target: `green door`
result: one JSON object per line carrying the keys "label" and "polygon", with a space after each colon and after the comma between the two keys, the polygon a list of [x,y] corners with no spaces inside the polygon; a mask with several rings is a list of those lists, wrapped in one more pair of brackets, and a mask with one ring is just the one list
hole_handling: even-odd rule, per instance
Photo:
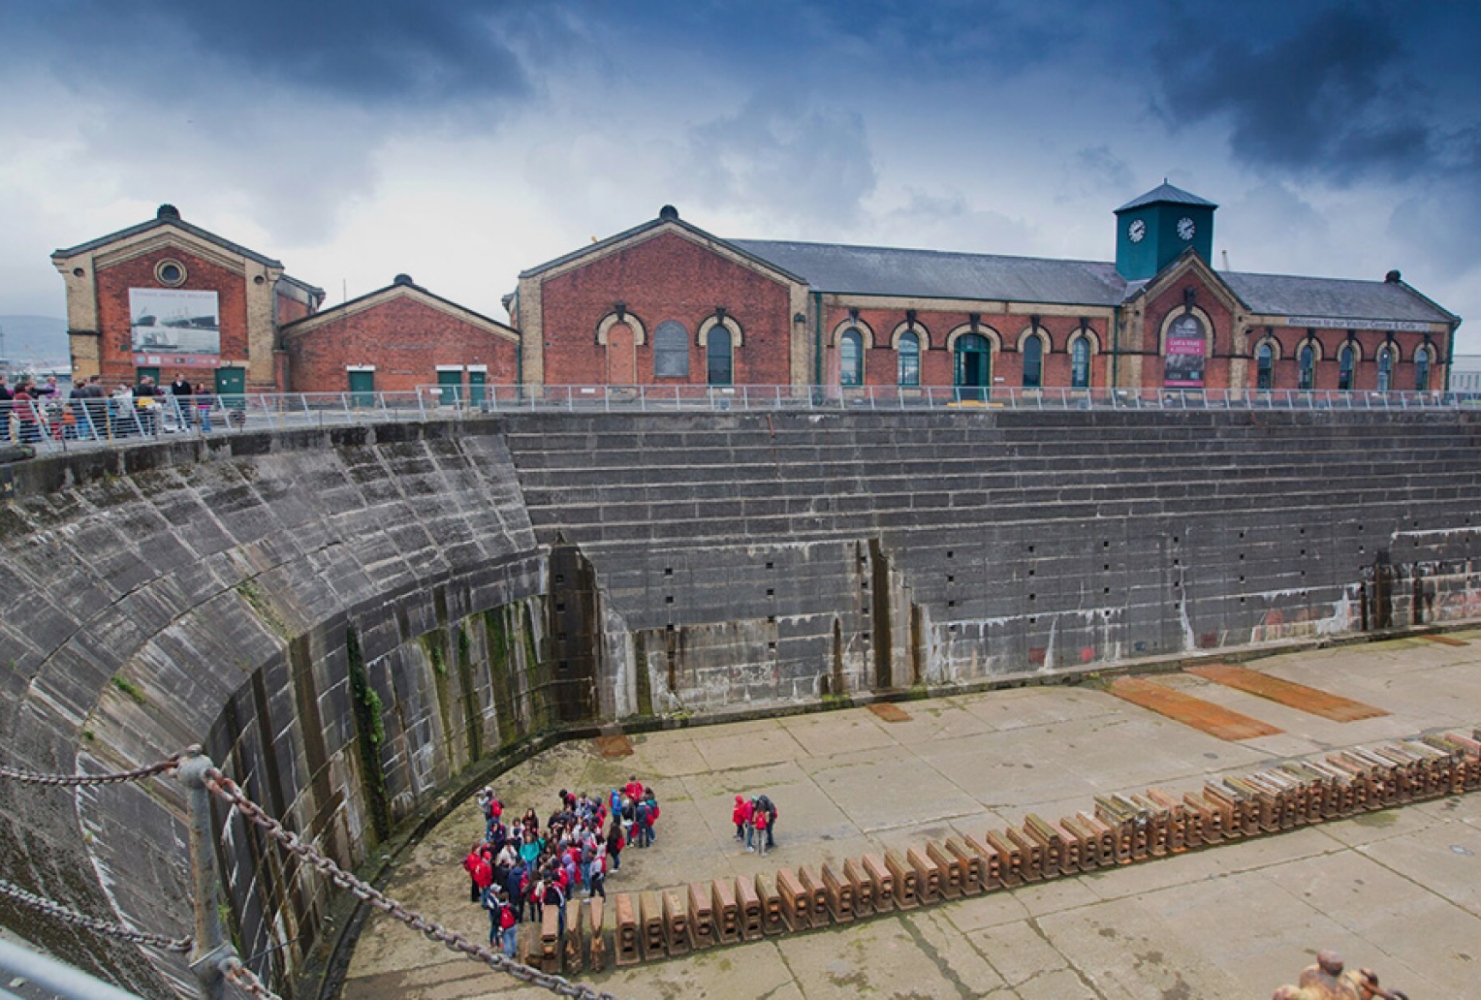
{"label": "green door", "polygon": [[159,386],[160,372],[160,367],[140,367],[136,369],[136,375],[135,384],[138,384],[143,378],[148,377],[152,378],[156,386]]}
{"label": "green door", "polygon": [[241,396],[245,391],[245,369],[238,367],[217,368],[215,375],[215,391],[218,396]]}
{"label": "green door", "polygon": [[440,388],[440,404],[445,405],[454,405],[458,402],[462,387],[462,370],[437,370],[437,383]]}
{"label": "green door", "polygon": [[473,406],[479,406],[483,404],[485,397],[486,372],[479,370],[470,370],[468,374],[469,390],[469,403]]}
{"label": "green door", "polygon": [[985,336],[969,332],[956,340],[954,381],[957,400],[986,401],[991,375],[991,361],[990,344]]}
{"label": "green door", "polygon": [[349,389],[351,396],[351,405],[358,407],[373,407],[375,403],[374,396],[374,371],[348,371]]}

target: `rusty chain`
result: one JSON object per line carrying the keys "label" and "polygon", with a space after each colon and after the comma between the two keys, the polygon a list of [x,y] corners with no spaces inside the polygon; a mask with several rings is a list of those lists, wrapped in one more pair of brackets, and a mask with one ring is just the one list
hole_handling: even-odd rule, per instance
{"label": "rusty chain", "polygon": [[282,1000],[264,985],[258,977],[234,955],[224,960],[220,966],[224,978],[249,995],[260,1000]]}
{"label": "rusty chain", "polygon": [[37,911],[69,923],[89,929],[103,935],[148,946],[166,951],[182,953],[190,951],[194,946],[194,940],[188,936],[177,939],[139,931],[84,915],[20,888],[0,878],[0,895],[20,903]]}
{"label": "rusty chain", "polygon": [[612,993],[598,992],[585,984],[574,984],[560,976],[549,974],[515,961],[407,908],[371,885],[346,872],[312,845],[285,828],[243,793],[237,785],[214,766],[205,771],[205,785],[219,798],[239,811],[244,818],[260,828],[306,864],[318,870],[335,885],[349,890],[366,903],[448,948],[525,982],[577,1000],[618,1000]]}
{"label": "rusty chain", "polygon": [[175,770],[185,758],[199,754],[201,748],[193,746],[166,759],[144,767],[128,771],[107,773],[98,775],[68,775],[31,772],[0,765],[0,777],[25,783],[57,787],[103,785],[136,781],[158,774]]}

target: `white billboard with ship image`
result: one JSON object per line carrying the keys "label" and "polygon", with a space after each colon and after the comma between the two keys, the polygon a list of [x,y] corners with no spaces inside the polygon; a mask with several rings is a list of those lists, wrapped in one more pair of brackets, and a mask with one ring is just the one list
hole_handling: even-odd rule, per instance
{"label": "white billboard with ship image", "polygon": [[129,290],[131,326],[131,348],[136,366],[217,367],[220,355],[220,318],[218,294],[213,291],[133,288]]}

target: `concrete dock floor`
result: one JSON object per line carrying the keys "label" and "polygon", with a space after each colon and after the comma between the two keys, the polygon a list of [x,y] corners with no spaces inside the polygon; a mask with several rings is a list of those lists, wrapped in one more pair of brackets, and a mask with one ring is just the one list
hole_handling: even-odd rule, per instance
{"label": "concrete dock floor", "polygon": [[[1390,714],[1353,722],[1333,722],[1186,673],[1158,675],[1157,682],[1274,725],[1281,733],[1228,743],[1088,686],[1024,688],[903,703],[908,720],[889,722],[862,708],[636,736],[631,756],[605,760],[591,742],[563,745],[503,775],[495,787],[516,814],[533,805],[543,818],[555,807],[557,790],[604,792],[633,774],[656,788],[663,811],[653,849],[626,851],[607,885],[612,894],[826,862],[1019,823],[1029,811],[1051,819],[1092,808],[1096,793],[1197,789],[1207,777],[1257,770],[1278,761],[1447,728],[1468,732],[1481,723],[1481,629],[1449,634],[1464,645],[1412,638],[1269,657],[1248,664],[1256,670],[1364,702]],[[1481,794],[1440,799],[1154,861],[744,945],[714,948],[690,957],[571,977],[623,998],[917,998],[1263,1000],[1329,947],[1415,999],[1476,996],[1481,976],[1481,799]],[[550,996],[456,955],[379,915],[366,922],[343,995],[358,1000]],[[469,899],[460,860],[483,830],[470,801],[407,854],[387,892],[438,921],[486,940],[487,919]],[[776,851],[763,859],[737,846],[730,821],[732,796],[766,791],[780,807]]]}

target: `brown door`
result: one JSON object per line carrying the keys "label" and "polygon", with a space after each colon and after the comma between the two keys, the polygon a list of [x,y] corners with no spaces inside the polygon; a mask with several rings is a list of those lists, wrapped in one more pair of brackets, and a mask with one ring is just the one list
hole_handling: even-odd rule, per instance
{"label": "brown door", "polygon": [[630,327],[624,323],[616,323],[607,332],[607,365],[606,380],[608,385],[631,385],[636,383],[636,372],[634,336]]}

